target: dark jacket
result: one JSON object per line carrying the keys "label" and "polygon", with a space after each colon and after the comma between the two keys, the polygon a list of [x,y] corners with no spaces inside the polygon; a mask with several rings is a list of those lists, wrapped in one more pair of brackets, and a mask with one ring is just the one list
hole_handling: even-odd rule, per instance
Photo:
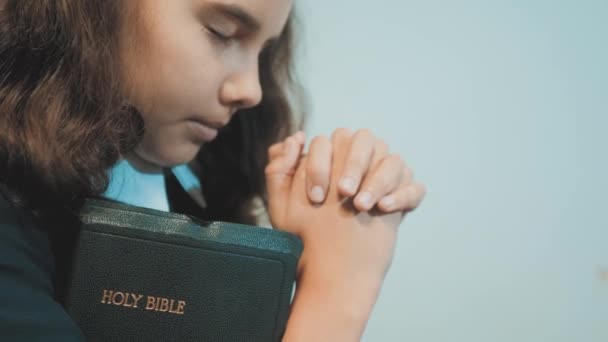
{"label": "dark jacket", "polygon": [[[49,230],[39,226],[25,213],[13,207],[0,190],[0,341],[85,341],[80,330],[65,311],[61,304],[71,262],[71,254],[76,236],[69,227],[61,226],[61,236],[49,233]],[[166,174],[167,191],[172,212],[204,217],[205,211],[192,200],[172,174]]]}
{"label": "dark jacket", "polygon": [[0,341],[83,341],[84,339],[78,328],[62,307],[55,299],[55,294],[53,281],[55,259],[51,249],[51,243],[49,234],[35,225],[28,216],[11,206],[0,192]]}

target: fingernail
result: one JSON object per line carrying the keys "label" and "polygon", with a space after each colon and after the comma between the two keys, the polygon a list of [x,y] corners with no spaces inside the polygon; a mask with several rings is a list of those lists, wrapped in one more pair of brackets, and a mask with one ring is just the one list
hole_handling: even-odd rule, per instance
{"label": "fingernail", "polygon": [[384,197],[380,202],[380,205],[385,208],[390,210],[393,206],[395,204],[395,200],[394,197],[389,195],[389,196]]}
{"label": "fingernail", "polygon": [[350,177],[346,177],[341,180],[340,185],[342,189],[347,191],[350,193],[352,193],[356,191],[355,186],[355,182],[354,178]]}
{"label": "fingernail", "polygon": [[324,199],[324,191],[322,187],[320,186],[314,186],[311,192],[311,198],[313,201],[318,203],[323,201]]}
{"label": "fingernail", "polygon": [[368,192],[362,192],[364,193],[360,193],[357,197],[357,200],[360,206],[367,208],[371,207],[371,203],[372,197],[370,193]]}

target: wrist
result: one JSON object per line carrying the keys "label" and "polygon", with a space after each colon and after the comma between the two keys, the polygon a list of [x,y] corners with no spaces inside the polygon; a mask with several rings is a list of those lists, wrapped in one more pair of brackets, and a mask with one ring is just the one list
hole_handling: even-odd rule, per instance
{"label": "wrist", "polygon": [[296,291],[285,335],[283,341],[291,342],[296,341],[359,341],[367,324],[381,287],[383,281],[374,277],[345,277],[343,273],[330,273],[327,268],[309,266],[299,274]]}
{"label": "wrist", "polygon": [[307,296],[313,297],[331,307],[330,309],[336,311],[336,314],[341,314],[352,320],[365,321],[368,319],[379,294],[383,280],[381,276],[374,272],[364,272],[359,270],[351,271],[333,269],[324,265],[308,265],[299,275],[297,284]]}

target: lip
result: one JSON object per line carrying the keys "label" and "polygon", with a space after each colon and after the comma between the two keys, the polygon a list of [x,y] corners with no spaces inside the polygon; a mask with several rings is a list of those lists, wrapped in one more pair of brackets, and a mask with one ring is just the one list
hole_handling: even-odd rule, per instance
{"label": "lip", "polygon": [[217,137],[218,133],[218,129],[208,126],[200,121],[196,120],[187,120],[188,123],[192,131],[197,138],[205,142],[209,142],[213,140]]}
{"label": "lip", "polygon": [[[203,118],[199,117],[192,117],[188,120],[191,120],[199,123],[200,124],[213,129],[218,130],[219,130],[228,124],[230,120],[220,121],[212,122],[214,121],[209,121]],[[231,116],[232,115],[228,116],[231,117]]]}

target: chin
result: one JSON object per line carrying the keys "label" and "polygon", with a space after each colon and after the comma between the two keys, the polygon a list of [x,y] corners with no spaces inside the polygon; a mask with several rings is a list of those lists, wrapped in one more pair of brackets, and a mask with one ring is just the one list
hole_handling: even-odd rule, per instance
{"label": "chin", "polygon": [[159,158],[162,162],[161,164],[166,167],[171,167],[188,163],[195,159],[202,146],[192,143],[190,144],[185,144],[181,146],[177,146],[167,151],[163,151],[164,153]]}

